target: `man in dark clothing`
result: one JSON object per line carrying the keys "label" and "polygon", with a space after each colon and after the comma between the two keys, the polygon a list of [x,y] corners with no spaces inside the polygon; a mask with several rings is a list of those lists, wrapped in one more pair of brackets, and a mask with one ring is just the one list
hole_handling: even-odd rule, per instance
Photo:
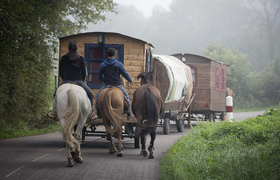
{"label": "man in dark clothing", "polygon": [[[115,50],[114,48],[110,48],[107,50],[107,54],[109,57],[100,65],[98,77],[104,84],[97,93],[95,97],[96,102],[97,102],[98,96],[100,91],[105,88],[113,87],[117,87],[121,89],[125,96],[128,102],[127,117],[128,121],[131,117],[130,106],[130,101],[129,96],[126,91],[122,85],[122,81],[120,77],[121,74],[127,81],[132,82],[132,80],[130,76],[125,69],[122,63],[116,59],[114,58],[115,54]],[[96,111],[96,107],[95,105],[95,109]]]}

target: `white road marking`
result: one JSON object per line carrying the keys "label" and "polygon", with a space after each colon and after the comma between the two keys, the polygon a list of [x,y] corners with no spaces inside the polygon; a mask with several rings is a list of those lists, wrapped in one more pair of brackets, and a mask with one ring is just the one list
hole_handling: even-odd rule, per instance
{"label": "white road marking", "polygon": [[34,162],[45,157],[49,155],[49,153],[47,154],[33,160],[32,162]]}
{"label": "white road marking", "polygon": [[[13,174],[25,167],[25,165],[24,165],[19,168],[10,173],[11,174],[9,174],[5,176],[8,177]],[[45,157],[49,155],[51,153],[47,153],[49,154],[46,154],[40,157],[33,160],[32,162],[34,162]]]}
{"label": "white road marking", "polygon": [[8,177],[21,169],[25,167],[25,165],[24,165],[19,168],[10,173],[11,174],[6,175],[6,177]]}

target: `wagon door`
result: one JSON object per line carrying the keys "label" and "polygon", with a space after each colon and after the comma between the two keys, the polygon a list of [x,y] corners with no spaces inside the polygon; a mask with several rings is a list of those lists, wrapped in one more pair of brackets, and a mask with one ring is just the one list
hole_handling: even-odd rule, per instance
{"label": "wagon door", "polygon": [[116,50],[115,58],[121,62],[123,63],[124,55],[124,48],[123,44],[87,44],[86,42],[85,47],[85,60],[87,64],[88,78],[88,86],[92,89],[100,89],[103,84],[98,78],[98,76],[99,68],[102,62],[108,57],[106,51],[111,47],[115,48]]}

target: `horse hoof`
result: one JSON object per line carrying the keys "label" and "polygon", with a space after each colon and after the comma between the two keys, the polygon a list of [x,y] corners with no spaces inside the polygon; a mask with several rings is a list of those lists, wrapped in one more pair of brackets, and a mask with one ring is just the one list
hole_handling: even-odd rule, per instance
{"label": "horse hoof", "polygon": [[80,157],[78,158],[74,158],[74,161],[77,163],[83,163],[83,159]]}
{"label": "horse hoof", "polygon": [[69,163],[65,166],[68,167],[73,167],[73,164],[70,163],[69,165]]}
{"label": "horse hoof", "polygon": [[116,152],[110,151],[109,150],[109,154],[114,154]]}
{"label": "horse hoof", "polygon": [[117,154],[117,157],[122,157],[123,156],[122,152],[121,154]]}
{"label": "horse hoof", "polygon": [[146,150],[142,150],[140,153],[140,155],[144,155],[142,156],[146,157],[148,156],[148,154]]}
{"label": "horse hoof", "polygon": [[154,159],[154,156],[150,156],[147,158],[151,159]]}

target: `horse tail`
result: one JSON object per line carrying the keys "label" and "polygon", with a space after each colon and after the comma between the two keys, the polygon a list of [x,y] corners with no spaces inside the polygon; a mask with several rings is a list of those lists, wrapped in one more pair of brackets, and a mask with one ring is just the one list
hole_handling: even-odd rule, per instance
{"label": "horse tail", "polygon": [[157,101],[153,93],[150,88],[145,88],[144,96],[144,100],[146,104],[146,113],[147,111],[148,122],[146,122],[146,124],[141,126],[140,129],[141,134],[139,135],[143,136],[147,135],[150,131],[156,127],[157,127],[159,116],[158,110],[159,106],[158,107]]}
{"label": "horse tail", "polygon": [[119,116],[117,111],[116,113],[117,110],[112,107],[112,102],[111,104],[112,100],[113,92],[110,90],[109,90],[105,92],[104,97],[103,107],[105,114],[107,118],[110,122],[113,127],[111,130],[111,133],[117,132],[119,129],[120,128],[118,123],[118,119],[123,117]]}
{"label": "horse tail", "polygon": [[80,141],[76,140],[72,134],[72,131],[74,127],[78,122],[80,111],[79,101],[78,98],[77,94],[74,89],[70,89],[67,91],[68,101],[68,108],[65,114],[63,127],[62,128],[63,137],[66,144],[67,144],[71,147],[74,148],[74,143],[78,144],[79,142]]}

